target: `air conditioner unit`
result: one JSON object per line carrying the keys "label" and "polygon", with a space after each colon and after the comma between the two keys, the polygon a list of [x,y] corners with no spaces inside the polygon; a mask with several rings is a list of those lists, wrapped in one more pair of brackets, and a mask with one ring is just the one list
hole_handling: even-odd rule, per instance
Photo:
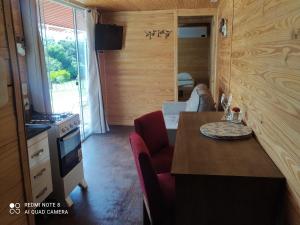
{"label": "air conditioner unit", "polygon": [[207,37],[207,27],[205,26],[196,26],[194,27],[179,27],[178,34],[178,38],[194,38],[203,37]]}

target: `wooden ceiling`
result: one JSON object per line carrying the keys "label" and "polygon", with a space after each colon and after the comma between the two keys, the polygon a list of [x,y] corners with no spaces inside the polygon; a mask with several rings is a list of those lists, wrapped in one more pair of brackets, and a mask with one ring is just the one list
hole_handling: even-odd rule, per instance
{"label": "wooden ceiling", "polygon": [[178,9],[183,9],[206,8],[216,8],[218,3],[211,2],[211,0],[76,0],[79,2],[87,6],[92,7],[96,7],[104,11],[132,11],[155,10]]}

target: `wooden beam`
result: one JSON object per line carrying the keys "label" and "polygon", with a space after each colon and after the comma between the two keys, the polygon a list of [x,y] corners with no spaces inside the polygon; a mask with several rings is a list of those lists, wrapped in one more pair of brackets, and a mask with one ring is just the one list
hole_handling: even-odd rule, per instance
{"label": "wooden beam", "polygon": [[178,101],[178,86],[177,82],[178,82],[177,76],[178,72],[178,17],[177,10],[174,10],[174,29],[173,27],[174,33],[174,100],[177,101]]}
{"label": "wooden beam", "polygon": [[217,8],[200,8],[198,9],[177,9],[177,15],[180,16],[213,16],[217,15]]}

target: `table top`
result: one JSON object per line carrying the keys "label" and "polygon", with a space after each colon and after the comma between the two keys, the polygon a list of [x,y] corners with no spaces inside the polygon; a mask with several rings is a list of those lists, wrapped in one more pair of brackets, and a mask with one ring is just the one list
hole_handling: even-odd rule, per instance
{"label": "table top", "polygon": [[223,114],[222,112],[181,112],[179,120],[178,129],[176,135],[176,139],[173,159],[171,173],[177,175],[203,175],[226,176],[260,177],[279,178],[283,178],[282,174],[261,146],[254,137],[242,140],[217,140],[204,136],[200,131],[200,126],[207,123],[220,121]]}

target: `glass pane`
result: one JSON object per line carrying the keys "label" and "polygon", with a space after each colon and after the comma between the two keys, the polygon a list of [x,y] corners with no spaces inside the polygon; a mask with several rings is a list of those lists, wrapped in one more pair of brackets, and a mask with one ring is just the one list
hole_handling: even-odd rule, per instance
{"label": "glass pane", "polygon": [[80,83],[81,103],[82,107],[81,109],[83,129],[83,133],[85,138],[91,133],[90,124],[90,115],[88,93],[88,84],[87,61],[87,41],[86,26],[85,21],[86,23],[85,12],[82,10],[76,9],[75,12],[75,17],[77,32],[77,38],[78,60],[79,82]]}
{"label": "glass pane", "polygon": [[71,152],[75,149],[76,149],[80,148],[81,142],[80,135],[78,129],[78,128],[66,137],[62,138],[59,143],[60,145],[60,158],[62,158]]}
{"label": "glass pane", "polygon": [[71,112],[72,113],[80,113],[80,98],[77,78],[78,74],[77,67],[76,38],[73,19],[73,12],[72,8],[47,0],[40,1],[40,6],[42,21],[42,26],[43,39],[46,57],[47,70],[50,82],[50,88],[52,108],[53,113]]}
{"label": "glass pane", "polygon": [[85,15],[84,10],[76,9],[48,0],[38,0],[38,7],[40,23],[40,28],[44,45],[47,69],[49,81],[52,109],[53,113],[69,112],[79,114],[81,119],[81,123],[80,128],[83,140],[90,134],[90,114],[88,106],[88,93],[87,58],[87,39],[85,26]]}

